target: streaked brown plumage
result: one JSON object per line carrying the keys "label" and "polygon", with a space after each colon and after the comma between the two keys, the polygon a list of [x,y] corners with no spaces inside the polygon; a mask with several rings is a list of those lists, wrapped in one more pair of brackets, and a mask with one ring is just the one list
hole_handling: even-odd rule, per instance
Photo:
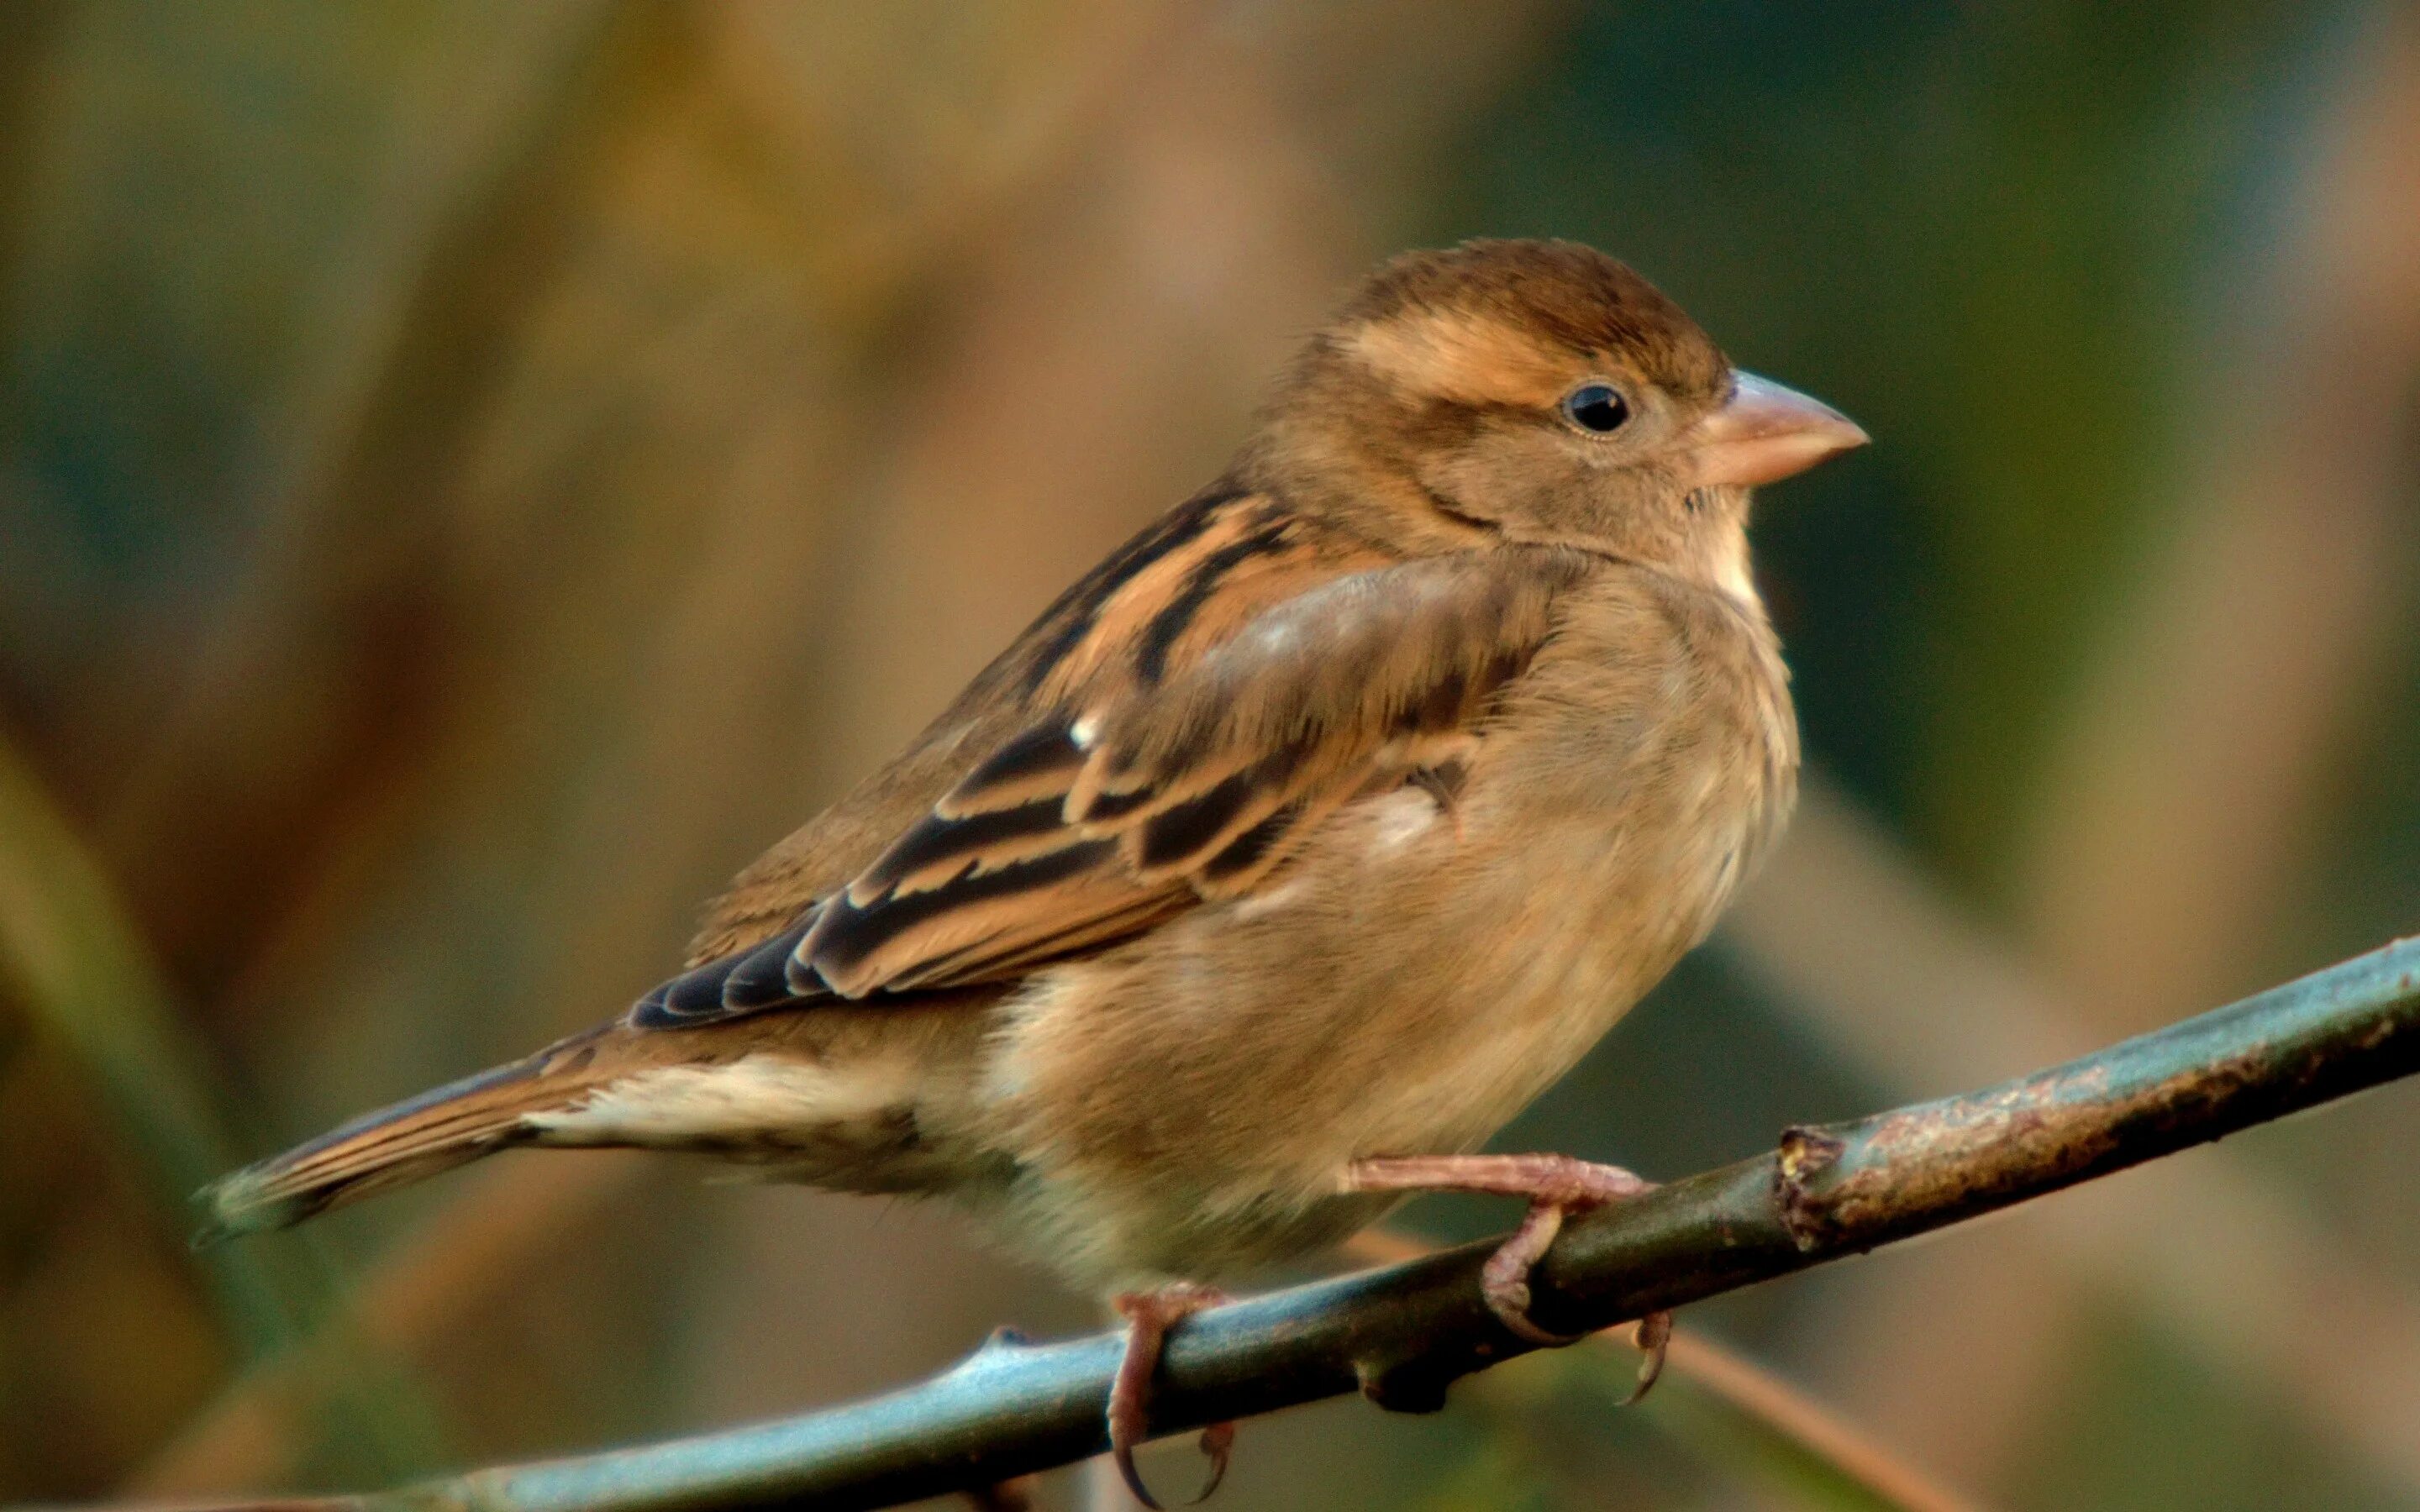
{"label": "streaked brown plumage", "polygon": [[1738,374],[1681,310],[1620,263],[1569,242],[1481,242],[1392,261],[1304,348],[1227,473],[1075,584],[901,756],[749,868],[706,915],[689,965],[621,1019],[515,1064],[384,1112],[227,1179],[210,1198],[225,1228],[265,1228],[511,1145],[628,1144],[706,1151],[832,1189],[948,1195],[1084,1286],[1128,1287],[1229,1276],[1341,1240],[1396,1200],[1355,1163],[1469,1151],[1562,1072],[1706,931],[1788,814],[1798,753],[1784,670],[1746,566],[1746,492],[1864,439],[1814,401]]}

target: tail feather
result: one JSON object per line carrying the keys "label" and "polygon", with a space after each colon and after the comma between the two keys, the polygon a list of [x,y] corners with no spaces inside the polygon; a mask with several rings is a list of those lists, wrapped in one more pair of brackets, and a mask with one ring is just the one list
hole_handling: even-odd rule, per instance
{"label": "tail feather", "polygon": [[204,1214],[196,1243],[288,1227],[333,1207],[423,1180],[532,1137],[526,1115],[560,1106],[590,1088],[589,1054],[564,1055],[579,1042],[569,1041],[529,1058],[490,1069],[351,1120],[306,1143],[222,1178],[197,1195]]}

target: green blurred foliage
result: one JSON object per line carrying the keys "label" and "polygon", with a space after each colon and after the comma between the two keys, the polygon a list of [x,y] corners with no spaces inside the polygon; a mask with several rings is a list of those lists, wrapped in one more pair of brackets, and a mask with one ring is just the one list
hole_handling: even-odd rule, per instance
{"label": "green blurred foliage", "polygon": [[1673,291],[1750,365],[1788,374],[1859,416],[1882,444],[1812,478],[1766,511],[1759,555],[1778,591],[1809,738],[1834,771],[1985,892],[2022,813],[2058,705],[2155,525],[2148,494],[2213,269],[2273,169],[2263,142],[2319,69],[2322,37],[2345,21],[2311,6],[2172,4],[1587,6],[1566,64],[1483,124],[1431,237],[1550,231],[1617,248]]}

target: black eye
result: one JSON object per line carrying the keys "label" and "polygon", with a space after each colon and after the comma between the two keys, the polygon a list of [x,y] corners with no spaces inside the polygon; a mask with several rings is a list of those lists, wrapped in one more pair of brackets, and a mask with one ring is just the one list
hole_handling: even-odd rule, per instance
{"label": "black eye", "polygon": [[1596,434],[1611,433],[1622,425],[1630,416],[1629,406],[1620,392],[1608,384],[1591,381],[1575,389],[1562,399],[1560,408],[1566,418],[1582,429]]}

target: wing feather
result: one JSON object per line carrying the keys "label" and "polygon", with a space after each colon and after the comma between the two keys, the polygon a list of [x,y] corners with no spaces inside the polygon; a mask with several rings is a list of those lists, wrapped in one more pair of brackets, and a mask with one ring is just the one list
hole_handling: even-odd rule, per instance
{"label": "wing feather", "polygon": [[857,997],[1000,981],[1126,939],[1205,900],[1237,896],[1263,885],[1326,815],[1350,799],[1450,765],[1481,737],[1490,702],[1552,637],[1556,595],[1590,570],[1590,558],[1553,548],[1512,548],[1407,562],[1344,564],[1270,517],[1193,532],[1191,575],[1161,574],[1162,607],[1153,614],[1110,603],[1094,617],[1123,625],[1124,646],[1090,646],[1062,634],[1060,655],[1083,662],[1087,675],[1057,690],[1032,720],[972,753],[962,776],[861,870],[810,906],[790,930],[677,978],[641,1005],[641,1021],[688,1024],[822,996]]}

